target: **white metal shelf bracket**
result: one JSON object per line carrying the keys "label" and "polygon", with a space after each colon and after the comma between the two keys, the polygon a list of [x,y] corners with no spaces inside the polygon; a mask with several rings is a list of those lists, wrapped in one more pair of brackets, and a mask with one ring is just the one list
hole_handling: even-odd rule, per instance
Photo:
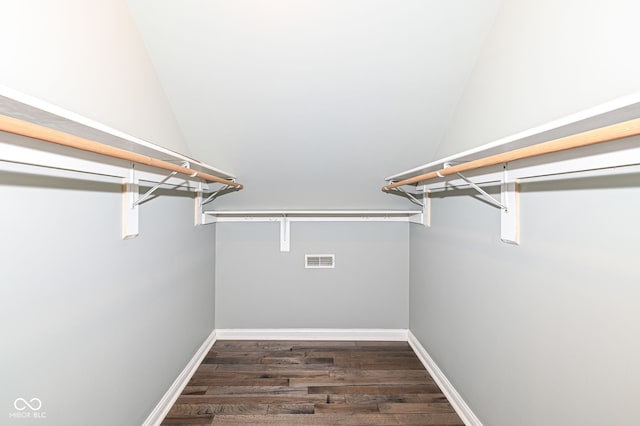
{"label": "white metal shelf bracket", "polygon": [[[424,225],[428,227],[430,226],[431,202],[429,195],[430,191],[426,191],[422,193],[422,201],[415,196],[420,194],[413,194],[405,190],[401,187],[397,187],[395,190],[405,195],[412,203],[417,205],[421,207],[421,212],[409,216],[409,222]],[[390,183],[394,183],[391,180]]]}
{"label": "white metal shelf bracket", "polygon": [[[501,240],[506,243],[519,245],[519,229],[518,182],[510,180],[507,164],[505,163],[503,167],[503,171],[500,185],[500,201],[492,196],[475,183],[459,172],[455,174],[482,195],[485,200],[496,207],[501,208]],[[445,163],[445,168],[451,166],[451,163]]]}
{"label": "white metal shelf bracket", "polygon": [[223,185],[223,186],[214,192],[208,197],[201,202],[202,206],[203,206],[211,202],[223,191],[229,188],[231,188],[231,185]]}
{"label": "white metal shelf bracket", "polygon": [[520,240],[519,195],[519,185],[517,180],[511,180],[509,174],[507,165],[505,163],[501,185],[501,204],[505,206],[501,213],[501,240],[506,243],[519,245]]}
{"label": "white metal shelf bracket", "polygon": [[420,223],[427,227],[431,227],[431,191],[426,190],[423,193],[423,205],[421,221]]}
{"label": "white metal shelf bracket", "polygon": [[[195,212],[194,225],[196,226],[205,224],[210,223],[207,218],[204,210],[204,206],[209,203],[213,201],[220,195],[225,191],[233,187],[230,185],[223,185],[211,194],[206,198],[204,198],[204,185],[200,184],[196,190],[195,205]],[[230,181],[235,182],[235,178]]]}
{"label": "white metal shelf bracket", "polygon": [[395,189],[407,196],[411,202],[421,207],[424,207],[424,203],[418,200],[414,195],[415,194],[410,193],[402,188],[403,187],[399,187]]}
{"label": "white metal shelf bracket", "polygon": [[[500,184],[500,200],[496,199],[475,183],[460,173],[455,173],[459,178],[482,195],[483,199],[495,207],[500,208],[501,230],[500,237],[503,242],[516,245],[520,244],[519,221],[519,186],[517,177],[514,178],[508,171],[508,165],[504,163],[503,171],[492,176],[491,180],[495,182],[497,180]],[[431,227],[431,202],[430,193],[431,189],[441,187],[423,186],[424,196],[423,218],[425,226]],[[450,167],[446,163],[444,167]]]}
{"label": "white metal shelf bracket", "polygon": [[418,202],[421,207],[421,211],[419,213],[409,216],[409,222],[411,223],[423,225],[427,227],[431,227],[431,204],[430,191],[426,190],[422,193],[422,201]]}
{"label": "white metal shelf bracket", "polygon": [[290,252],[290,222],[289,218],[285,214],[280,220],[280,252]]}
{"label": "white metal shelf bracket", "polygon": [[458,172],[457,175],[474,189],[482,195],[485,200],[491,204],[504,210],[508,210],[507,206],[489,194],[479,186],[465,176]]}
{"label": "white metal shelf bracket", "polygon": [[[461,173],[456,171],[456,175],[478,192],[480,193],[485,200],[491,204],[504,210],[508,210],[506,205],[495,198],[488,193],[475,183]],[[447,162],[443,164],[443,168],[450,168],[454,163],[461,164],[465,162],[455,162]],[[438,177],[443,178],[447,177],[437,172]]]}
{"label": "white metal shelf bracket", "polygon": [[169,180],[169,179],[177,174],[177,172],[173,171],[175,172],[172,172],[167,176],[150,189],[144,194],[143,195],[138,197],[133,203],[132,207],[135,207],[139,205],[150,198],[153,193],[161,186]]}
{"label": "white metal shelf bracket", "polygon": [[122,238],[125,239],[135,238],[139,233],[139,207],[137,202],[136,202],[139,196],[139,180],[136,174],[133,164],[129,172],[129,176],[124,179],[123,191],[122,214]]}
{"label": "white metal shelf bracket", "polygon": [[194,206],[194,226],[198,226],[204,224],[203,207],[202,209],[203,201],[204,185],[202,182],[198,182],[197,187],[195,191]]}
{"label": "white metal shelf bracket", "polygon": [[[151,198],[155,191],[165,184],[178,173],[173,171],[159,181],[144,194],[140,195],[140,180],[135,168],[135,164],[132,164],[128,176],[124,178],[123,193],[122,220],[122,239],[128,239],[135,238],[139,233],[139,209],[140,205]],[[195,191],[195,212],[194,219],[195,225],[199,225],[202,218],[202,195],[207,184],[198,181]],[[183,167],[190,167],[187,161],[182,162]],[[195,174],[191,176],[195,178]]]}

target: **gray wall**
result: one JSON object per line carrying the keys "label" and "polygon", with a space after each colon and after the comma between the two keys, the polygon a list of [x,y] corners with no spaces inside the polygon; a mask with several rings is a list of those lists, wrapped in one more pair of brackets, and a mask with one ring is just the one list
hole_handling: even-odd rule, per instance
{"label": "gray wall", "polygon": [[[214,327],[214,227],[193,227],[193,199],[172,191],[141,206],[140,237],[126,241],[120,240],[121,181],[86,182],[86,176],[23,168],[0,162],[0,362],[0,424],[94,425],[140,425]],[[5,2],[0,18],[0,37],[3,54],[0,60],[0,84],[20,91],[160,145],[183,152],[188,151],[124,0],[99,0],[88,2],[77,0]],[[47,421],[10,420],[16,398],[41,398]]]}
{"label": "gray wall", "polygon": [[126,0],[93,0],[89,2],[81,0],[25,0],[17,2],[4,2],[0,22],[0,44],[3,54],[0,58],[0,85],[9,87],[102,123],[121,131],[184,154],[189,151],[136,27],[133,22]]}
{"label": "gray wall", "polygon": [[502,138],[639,90],[640,56],[627,54],[636,49],[636,42],[640,37],[640,28],[634,20],[640,12],[640,3],[634,0],[569,0],[565,1],[545,0],[504,0],[502,8],[492,28],[440,146],[432,160]]}
{"label": "gray wall", "polygon": [[[279,223],[217,223],[216,310],[216,328],[408,328],[408,223],[373,223],[358,222],[354,223],[291,223],[291,252],[279,252]],[[336,255],[336,269],[304,269],[304,254],[332,254]]]}
{"label": "gray wall", "polygon": [[[522,184],[521,205],[521,247],[499,242],[499,211],[466,195],[433,199],[433,229],[411,226],[411,313],[410,328],[485,425],[624,425],[637,423],[636,397],[640,394],[638,358],[640,323],[640,274],[637,269],[640,234],[637,219],[640,206],[640,176],[604,177]],[[624,53],[634,49],[640,30],[633,22],[640,5],[632,0],[594,1],[506,0],[489,36],[438,154],[445,155],[483,144],[638,90],[639,59]]]}
{"label": "gray wall", "polygon": [[614,177],[603,177],[523,184],[521,196],[521,246],[508,245],[499,241],[499,211],[460,191],[445,198],[433,198],[433,228],[411,227],[410,328],[472,409],[485,425],[625,425],[637,423],[637,397],[640,393],[640,340],[640,286],[640,273],[636,265],[640,250],[640,227],[636,224],[640,209],[640,172]]}
{"label": "gray wall", "polygon": [[214,327],[214,285],[215,227],[193,227],[193,199],[189,194],[172,191],[141,205],[139,238],[120,240],[121,182],[88,182],[68,173],[58,177],[33,176],[34,169],[21,168],[27,173],[0,171],[0,196],[4,202],[0,214],[0,340],[2,344],[0,359],[2,383],[0,393],[2,424],[29,424],[28,420],[12,420],[8,418],[16,398],[40,398],[48,419],[35,424],[62,425],[140,425]]}

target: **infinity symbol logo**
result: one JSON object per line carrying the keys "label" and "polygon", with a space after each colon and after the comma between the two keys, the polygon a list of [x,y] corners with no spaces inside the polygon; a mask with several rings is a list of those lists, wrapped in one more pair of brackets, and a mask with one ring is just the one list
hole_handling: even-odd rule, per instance
{"label": "infinity symbol logo", "polygon": [[38,398],[33,398],[28,401],[23,398],[17,398],[14,402],[14,407],[19,411],[24,411],[27,407],[34,411],[38,411],[42,406],[42,401]]}

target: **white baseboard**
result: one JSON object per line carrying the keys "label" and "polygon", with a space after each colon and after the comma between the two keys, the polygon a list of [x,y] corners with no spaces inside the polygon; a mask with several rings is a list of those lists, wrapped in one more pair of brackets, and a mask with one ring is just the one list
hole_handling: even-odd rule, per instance
{"label": "white baseboard", "polygon": [[407,341],[407,336],[408,330],[404,329],[216,329],[216,339],[239,340],[342,340],[379,341]]}
{"label": "white baseboard", "polygon": [[468,426],[482,426],[481,422],[466,403],[434,361],[430,356],[426,350],[413,334],[411,331],[408,331],[408,341],[410,345],[427,370],[462,420]]}
{"label": "white baseboard", "polygon": [[216,331],[214,330],[203,343],[182,371],[144,422],[142,426],[159,426],[167,414],[184,389],[206,355],[210,350],[216,340]]}

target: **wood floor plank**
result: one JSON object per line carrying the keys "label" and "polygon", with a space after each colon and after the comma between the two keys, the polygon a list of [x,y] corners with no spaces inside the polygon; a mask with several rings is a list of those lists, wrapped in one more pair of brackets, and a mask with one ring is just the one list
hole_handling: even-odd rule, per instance
{"label": "wood floor plank", "polygon": [[229,378],[203,377],[194,377],[189,381],[189,386],[204,386],[208,387],[215,386],[289,386],[289,379],[285,378],[249,378],[239,379]]}
{"label": "wood floor plank", "polygon": [[[231,395],[182,395],[177,399],[176,404],[248,404],[252,403],[269,404],[302,404],[307,403],[311,404],[327,402],[327,396],[322,394],[312,395],[307,394],[305,395]],[[336,403],[345,403],[346,399],[344,395],[334,397],[331,402]],[[389,400],[384,400],[384,402],[389,402]]]}
{"label": "wood floor plank", "polygon": [[261,364],[288,364],[286,365],[294,364],[324,364],[333,365],[334,361],[333,357],[309,357],[305,356],[299,357],[279,357],[265,356],[260,361]]}
{"label": "wood floor plank", "polygon": [[258,355],[263,355],[284,357],[288,356],[297,357],[305,356],[308,351],[294,351],[290,349],[278,350],[267,350],[263,349],[245,350],[230,350],[233,348],[226,348],[226,350],[211,349],[206,356],[209,357],[225,356],[230,357],[254,357]]}
{"label": "wood floor plank", "polygon": [[337,413],[345,415],[368,413],[378,413],[380,412],[378,404],[369,404],[325,403],[319,403],[314,405],[314,413],[318,414]]}
{"label": "wood floor plank", "polygon": [[353,341],[293,341],[291,347],[292,345],[292,350],[350,350],[354,349],[357,345],[357,343]]}
{"label": "wood floor plank", "polygon": [[308,387],[308,392],[311,394],[367,394],[400,394],[423,393],[431,393],[436,392],[440,389],[434,384],[426,384],[424,385],[402,385],[398,386],[394,385],[383,385],[377,386],[365,385],[361,386],[357,385],[333,386],[312,386]]}
{"label": "wood floor plank", "polygon": [[418,403],[384,403],[378,404],[379,411],[382,413],[455,413],[455,411],[451,405],[446,401],[441,402],[429,403],[426,402]]}
{"label": "wood floor plank", "polygon": [[365,414],[348,415],[329,413],[331,414],[297,415],[243,415],[215,416],[212,425],[240,425],[244,424],[257,425],[272,425],[287,426],[310,425],[369,425],[373,426],[380,425],[408,425],[441,426],[448,425],[465,426],[458,418],[454,418],[449,414]]}
{"label": "wood floor plank", "polygon": [[205,357],[202,363],[209,364],[255,364],[260,363],[261,357],[253,356],[255,357],[230,357],[217,356],[213,357]]}
{"label": "wood floor plank", "polygon": [[377,351],[392,350],[403,350],[412,351],[411,347],[408,342],[402,341],[356,341],[356,347],[361,348],[373,348]]}
{"label": "wood floor plank", "polygon": [[418,359],[408,358],[394,357],[374,359],[363,359],[347,357],[334,357],[334,365],[337,367],[358,369],[379,370],[405,370],[409,369],[414,370],[421,370],[425,368]]}
{"label": "wood floor plank", "polygon": [[375,359],[373,358],[397,357],[417,357],[411,350],[389,350],[377,351],[370,347],[368,348],[355,347],[353,350],[345,351],[346,350],[336,351],[326,350],[304,351],[307,356],[340,356],[357,357]]}
{"label": "wood floor plank", "polygon": [[171,409],[169,413],[170,416],[183,416],[216,415],[266,415],[268,411],[269,405],[267,404],[212,404],[175,404]]}
{"label": "wood floor plank", "polygon": [[433,380],[429,374],[424,370],[377,370],[355,369],[347,369],[343,370],[335,369],[329,373],[329,377],[347,380],[366,379],[377,379],[382,381],[381,383],[386,383],[386,380],[399,380],[403,379],[414,380],[412,379],[423,380],[432,384]]}
{"label": "wood floor plank", "polygon": [[351,404],[366,403],[410,403],[433,402],[448,402],[444,394],[439,392],[437,393],[405,394],[396,394],[386,395],[378,394],[356,395],[343,395],[346,402]]}
{"label": "wood floor plank", "polygon": [[217,341],[208,353],[163,422],[164,426],[173,425],[247,424],[260,425],[414,425],[462,425],[463,423],[410,347],[406,342],[302,341]]}
{"label": "wood floor plank", "polygon": [[193,386],[187,385],[183,390],[182,395],[198,395],[205,394],[208,388],[208,386]]}
{"label": "wood floor plank", "polygon": [[325,376],[303,377],[292,377],[290,380],[290,386],[295,387],[303,387],[323,385],[373,385],[383,383],[389,385],[393,384],[397,385],[408,384],[434,384],[433,379],[423,370],[361,370],[352,369],[341,371],[334,371]]}
{"label": "wood floor plank", "polygon": [[268,415],[294,414],[298,414],[313,415],[315,412],[315,405],[308,403],[301,403],[297,404],[269,404],[268,409]]}
{"label": "wood floor plank", "polygon": [[262,369],[258,371],[234,371],[212,370],[210,371],[204,370],[202,365],[196,372],[193,377],[217,379],[221,379],[236,378],[241,380],[246,379],[266,379],[289,378],[301,378],[324,377],[329,377],[331,373],[340,374],[344,374],[345,372],[334,369],[330,372],[329,370],[297,370],[294,365],[287,369],[277,370]]}
{"label": "wood floor plank", "polygon": [[222,394],[227,395],[304,395],[308,393],[306,389],[300,388],[293,388],[286,386],[209,386],[205,394],[210,395]]}
{"label": "wood floor plank", "polygon": [[271,372],[281,370],[293,370],[324,371],[331,371],[331,367],[324,364],[300,364],[292,365],[286,364],[282,365],[276,364],[257,364],[253,365],[245,364],[218,364],[215,366],[218,371],[235,371],[239,372],[246,371],[252,371]]}
{"label": "wood floor plank", "polygon": [[167,416],[160,425],[163,426],[198,426],[211,425],[213,421],[214,417],[213,415],[189,415],[187,416]]}

